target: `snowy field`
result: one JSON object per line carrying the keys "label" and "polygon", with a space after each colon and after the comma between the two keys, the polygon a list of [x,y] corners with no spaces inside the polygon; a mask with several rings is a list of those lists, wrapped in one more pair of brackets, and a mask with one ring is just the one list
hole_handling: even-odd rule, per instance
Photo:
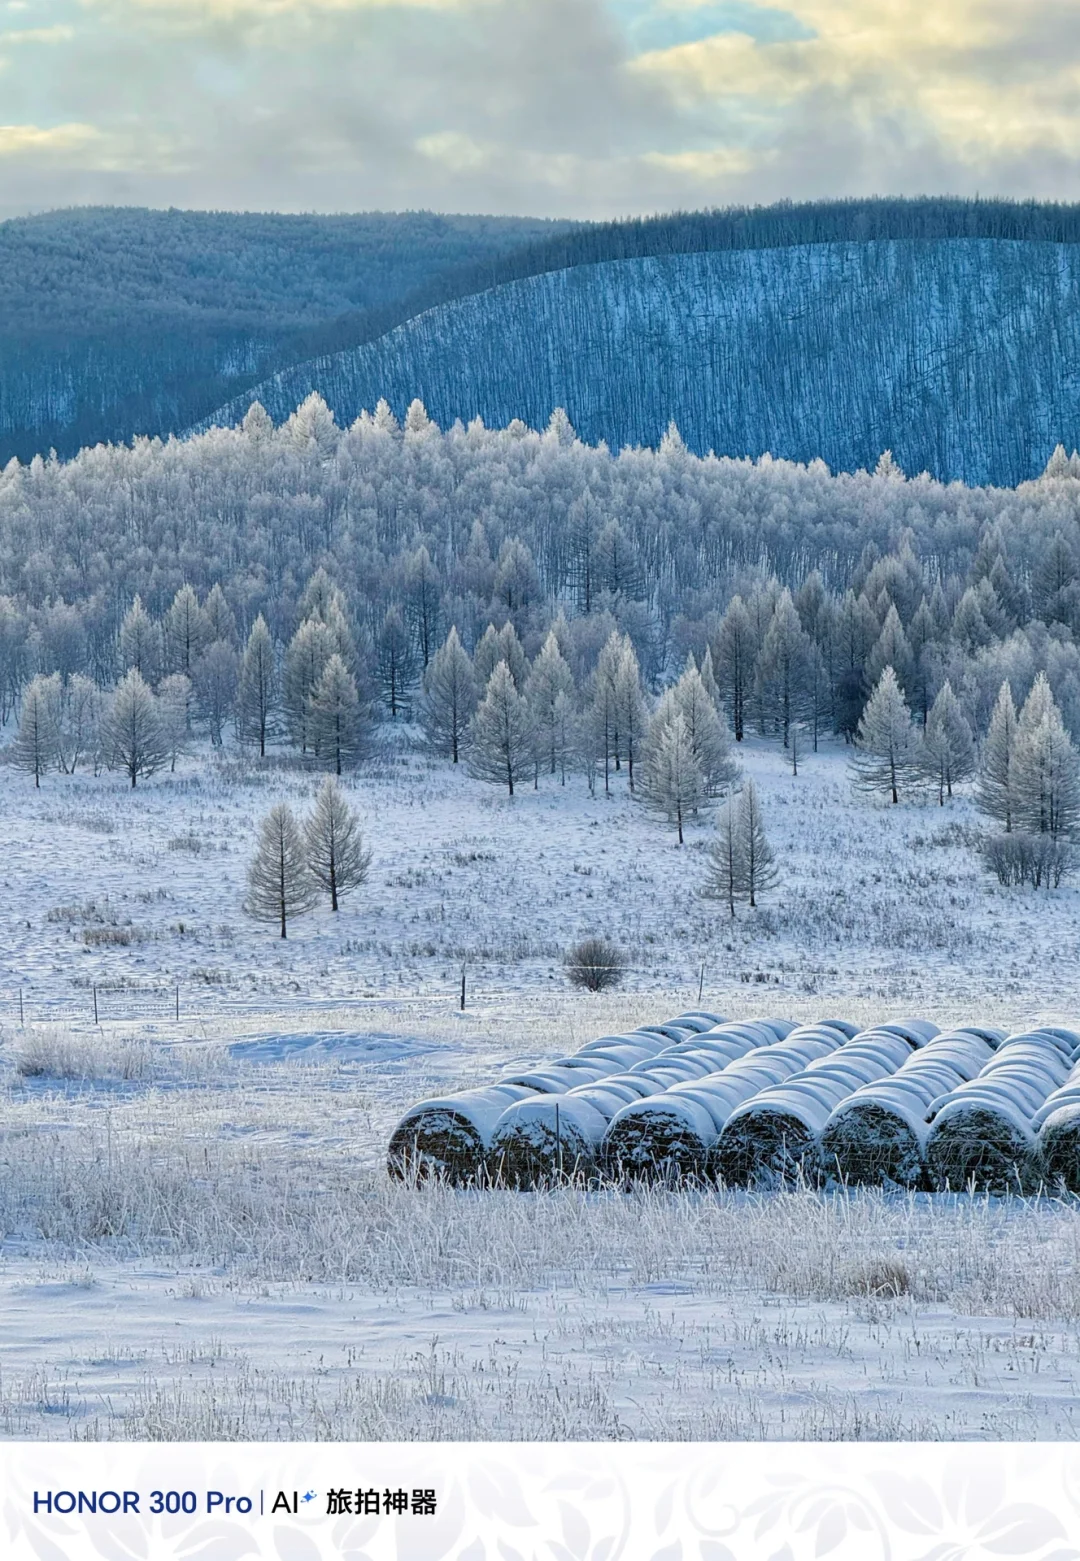
{"label": "snowy field", "polygon": [[[877,808],[851,795],[841,749],[808,756],[796,779],[773,747],[746,752],[784,878],[761,910],[736,916],[700,897],[708,827],[691,830],[686,846],[624,793],[591,799],[580,779],[508,799],[400,740],[347,782],[375,850],[371,881],[335,916],[323,908],[294,923],[286,944],[242,912],[244,873],[259,818],[278,800],[306,809],[319,779],[296,769],[194,758],[132,792],[115,777],[47,776],[39,793],[23,773],[0,766],[0,1319],[0,1433],[9,1437],[1068,1437],[1080,1432],[1080,1218],[1070,1205],[853,1195],[473,1194],[387,1184],[381,1161],[396,1116],[421,1095],[491,1079],[505,1064],[557,1055],[602,1033],[669,1016],[698,1001],[727,1016],[845,1017],[863,1022],[903,1013],[1004,1025],[1080,1018],[1077,891],[1004,891],[983,876],[969,841],[979,823],[966,802]],[[568,993],[560,956],[585,931],[614,937],[631,965],[623,992],[599,998]],[[463,960],[467,1010],[456,1008]]]}

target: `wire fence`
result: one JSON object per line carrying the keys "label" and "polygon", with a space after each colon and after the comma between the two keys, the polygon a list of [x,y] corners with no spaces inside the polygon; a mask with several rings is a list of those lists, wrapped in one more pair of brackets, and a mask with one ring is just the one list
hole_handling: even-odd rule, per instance
{"label": "wire fence", "polygon": [[62,997],[43,998],[31,989],[23,987],[0,989],[0,1022],[21,1025],[51,1022],[95,1023],[141,1021],[180,1021],[183,1011],[180,984],[133,985],[101,983],[88,985],[85,989]]}

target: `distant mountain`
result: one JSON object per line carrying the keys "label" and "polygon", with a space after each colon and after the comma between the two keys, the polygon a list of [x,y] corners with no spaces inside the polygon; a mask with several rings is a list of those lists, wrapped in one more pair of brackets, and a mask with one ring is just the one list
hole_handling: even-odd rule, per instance
{"label": "distant mountain", "polygon": [[56,447],[63,454],[102,440],[125,440],[137,433],[165,434],[204,416],[228,397],[282,365],[374,335],[426,304],[435,279],[481,274],[511,249],[564,232],[572,225],[530,219],[375,213],[337,217],[156,211],[134,208],[82,208],[0,223],[0,462]]}
{"label": "distant mountain", "polygon": [[[886,447],[911,474],[926,469],[940,479],[1011,486],[1040,472],[1055,444],[1080,445],[1080,216],[1075,208],[951,202],[852,203],[744,215],[743,248],[735,219],[686,218],[607,232],[607,247],[658,249],[654,254],[589,262],[576,258],[605,245],[603,230],[555,239],[546,250],[571,262],[430,308],[374,341],[290,368],[227,405],[212,421],[235,422],[256,397],[280,420],[312,391],[321,392],[342,422],[385,397],[399,417],[415,396],[443,426],[458,418],[502,426],[515,417],[540,427],[560,405],[584,440],[656,445],[671,418],[696,452],[825,461],[836,470],[872,466]],[[504,270],[526,262],[519,250],[501,262]],[[700,240],[678,253],[680,237]]]}

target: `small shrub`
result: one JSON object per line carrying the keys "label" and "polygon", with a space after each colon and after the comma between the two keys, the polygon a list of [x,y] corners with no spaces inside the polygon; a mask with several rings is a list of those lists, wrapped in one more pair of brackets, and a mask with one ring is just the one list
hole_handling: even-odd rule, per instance
{"label": "small shrub", "polygon": [[625,973],[625,961],[618,947],[604,938],[590,937],[580,941],[566,954],[565,965],[568,979],[573,986],[594,992],[600,992],[617,986]]}
{"label": "small shrub", "polygon": [[201,853],[203,846],[203,841],[199,836],[193,833],[188,833],[171,838],[168,842],[168,849],[172,851],[182,851],[197,855]]}
{"label": "small shrub", "polygon": [[86,928],[83,933],[83,943],[89,947],[116,946],[126,947],[145,941],[145,934],[140,928],[133,926],[116,927],[107,926]]}
{"label": "small shrub", "polygon": [[843,1287],[847,1294],[864,1296],[897,1298],[911,1292],[912,1286],[910,1273],[901,1259],[889,1257],[869,1261],[848,1273]]}
{"label": "small shrub", "polygon": [[1075,865],[1075,852],[1070,844],[1058,838],[1021,832],[996,834],[985,838],[980,849],[984,867],[995,875],[1002,887],[1019,887],[1029,884],[1034,888],[1059,886]]}
{"label": "small shrub", "polygon": [[149,1069],[150,1051],[147,1043],[129,1040],[113,1041],[95,1034],[83,1034],[53,1027],[30,1030],[21,1041],[15,1059],[16,1073],[25,1078],[46,1078],[76,1080],[115,1079],[130,1080],[146,1078]]}

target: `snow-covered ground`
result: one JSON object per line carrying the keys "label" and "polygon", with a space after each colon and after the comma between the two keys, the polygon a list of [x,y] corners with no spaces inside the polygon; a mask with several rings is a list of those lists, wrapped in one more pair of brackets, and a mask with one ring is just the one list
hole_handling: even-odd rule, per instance
{"label": "snow-covered ground", "polygon": [[[244,872],[259,817],[279,799],[306,808],[318,777],[197,757],[132,792],[115,777],[47,777],[39,793],[21,772],[0,766],[0,1335],[0,1428],[5,1436],[1072,1436],[1080,1374],[1080,1218],[1064,1206],[823,1197],[465,1193],[389,1186],[380,1167],[390,1129],[403,1107],[427,1093],[491,1078],[507,1061],[557,1055],[594,1036],[696,1007],[701,972],[705,1005],[727,1015],[846,1016],[862,1022],[905,1012],[1002,1024],[1080,1017],[1078,891],[1004,892],[982,875],[969,840],[978,822],[968,803],[874,807],[850,793],[842,749],[809,755],[794,778],[776,749],[751,743],[743,761],[758,783],[784,880],[760,911],[736,916],[701,897],[707,824],[685,845],[624,793],[590,798],[581,780],[506,797],[399,741],[348,782],[375,849],[371,881],[335,916],[323,908],[295,923],[286,944],[242,912]],[[585,930],[615,937],[631,964],[624,991],[600,999],[567,992],[561,952]],[[85,1054],[84,1079],[27,1074],[25,1053]],[[462,960],[467,962],[467,1010],[457,1010]]]}

